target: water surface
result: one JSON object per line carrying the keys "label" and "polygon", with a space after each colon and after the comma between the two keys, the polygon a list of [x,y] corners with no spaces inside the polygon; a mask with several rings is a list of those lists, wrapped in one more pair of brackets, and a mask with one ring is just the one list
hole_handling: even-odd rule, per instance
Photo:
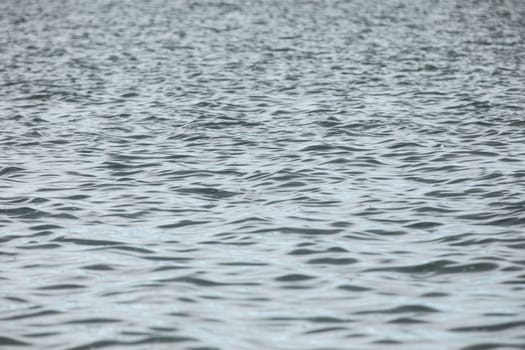
{"label": "water surface", "polygon": [[50,1],[9,0],[0,2],[0,343],[1,349],[268,349],[289,350],[396,349],[525,349],[525,6],[522,1],[397,0],[257,1]]}

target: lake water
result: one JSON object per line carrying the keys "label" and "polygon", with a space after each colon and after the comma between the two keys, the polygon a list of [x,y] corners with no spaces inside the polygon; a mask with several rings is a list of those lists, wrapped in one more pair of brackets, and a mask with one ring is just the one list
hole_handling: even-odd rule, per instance
{"label": "lake water", "polygon": [[249,0],[55,1],[5,0],[0,2],[0,343],[1,349],[152,349],[225,350],[234,349],[319,350],[372,349],[525,349],[525,5],[524,1],[396,0],[361,0],[291,1]]}

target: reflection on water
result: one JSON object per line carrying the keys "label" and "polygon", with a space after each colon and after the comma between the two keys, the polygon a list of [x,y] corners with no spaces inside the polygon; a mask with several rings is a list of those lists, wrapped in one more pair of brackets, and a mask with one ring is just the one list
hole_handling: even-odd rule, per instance
{"label": "reflection on water", "polygon": [[6,1],[0,4],[0,300],[0,344],[3,349],[322,349],[524,349],[525,217],[525,69],[525,7],[521,1],[297,1],[161,1]]}

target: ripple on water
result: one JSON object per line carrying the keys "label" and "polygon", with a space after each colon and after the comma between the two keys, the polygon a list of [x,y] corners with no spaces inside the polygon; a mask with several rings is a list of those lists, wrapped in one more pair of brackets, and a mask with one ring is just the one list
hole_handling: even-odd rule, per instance
{"label": "ripple on water", "polygon": [[0,3],[0,122],[0,348],[13,349],[287,349],[375,349],[382,347],[409,349],[523,349],[525,262],[521,254],[525,245],[525,154],[523,68],[525,8],[519,0],[492,2],[461,1],[286,1],[153,1],[122,4],[112,0],[98,0],[80,5],[74,1],[19,3],[7,0]]}

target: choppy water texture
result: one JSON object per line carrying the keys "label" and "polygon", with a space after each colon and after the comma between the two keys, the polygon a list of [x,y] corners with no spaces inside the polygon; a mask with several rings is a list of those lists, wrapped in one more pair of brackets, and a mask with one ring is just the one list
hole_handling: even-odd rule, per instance
{"label": "choppy water texture", "polygon": [[50,1],[9,0],[0,2],[0,348],[5,349],[277,349],[281,350],[346,349],[525,349],[525,3],[521,1],[381,1],[377,0],[277,1]]}

